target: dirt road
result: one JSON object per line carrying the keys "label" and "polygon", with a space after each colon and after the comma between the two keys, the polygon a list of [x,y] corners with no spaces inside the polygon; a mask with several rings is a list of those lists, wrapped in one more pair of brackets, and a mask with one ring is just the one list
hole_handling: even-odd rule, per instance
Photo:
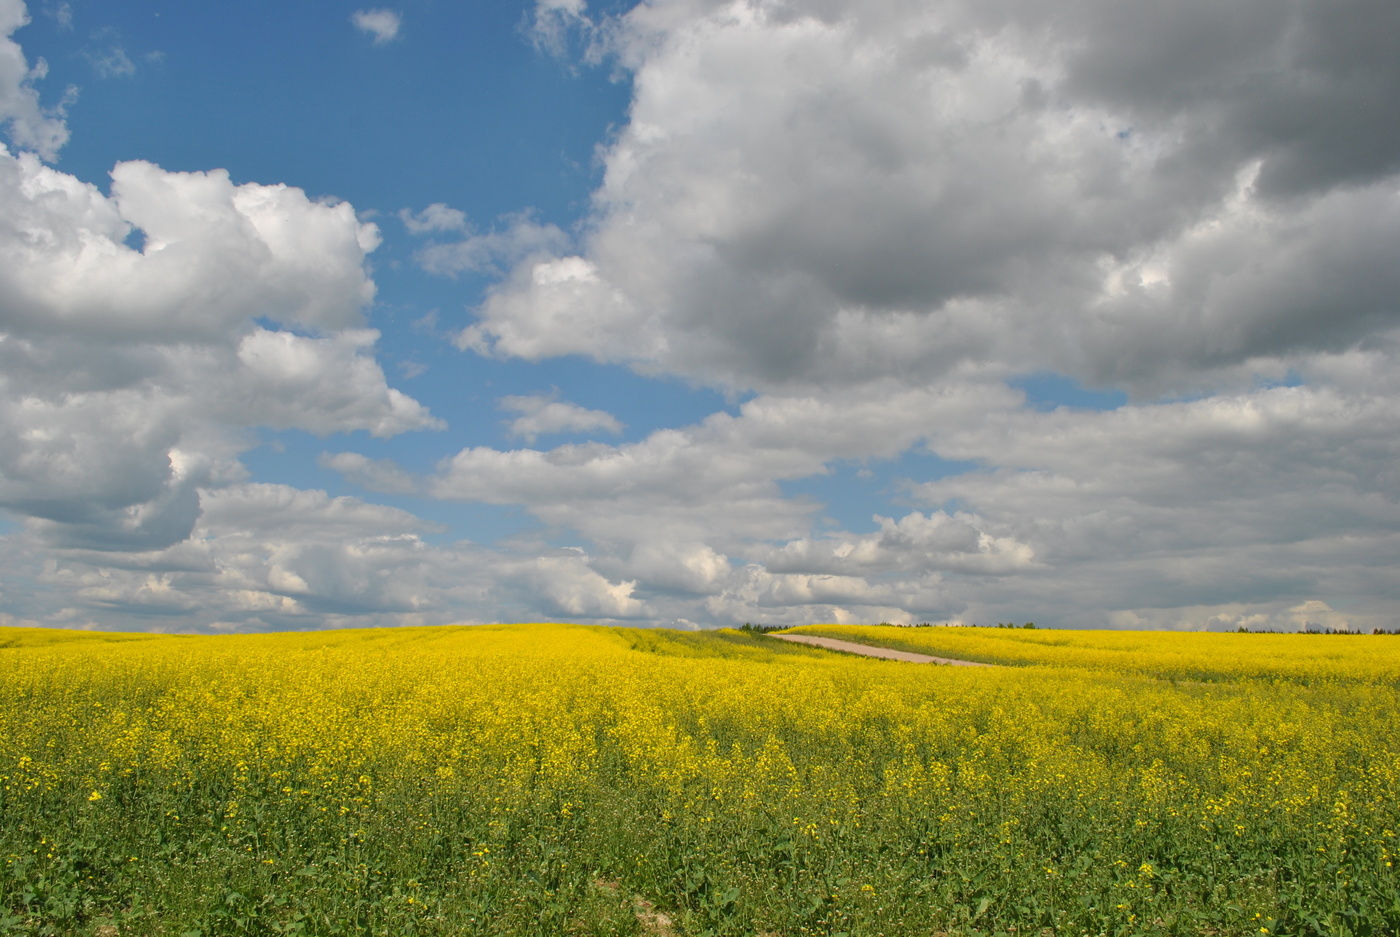
{"label": "dirt road", "polygon": [[995,665],[983,663],[939,657],[910,652],[877,647],[836,639],[805,635],[769,634],[768,637],[871,657],[917,663],[929,663],[958,666],[987,667]]}

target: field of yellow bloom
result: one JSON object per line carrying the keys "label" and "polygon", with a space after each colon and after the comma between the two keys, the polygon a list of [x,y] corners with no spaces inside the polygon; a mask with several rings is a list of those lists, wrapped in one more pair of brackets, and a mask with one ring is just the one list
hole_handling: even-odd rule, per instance
{"label": "field of yellow bloom", "polygon": [[1400,932],[1400,883],[1394,867],[1400,818],[1400,637],[1137,634],[939,629],[812,628],[800,630],[1010,666],[957,668],[866,660],[730,631],[695,633],[524,624],[190,638],[0,629],[0,934],[333,935],[904,935],[969,934],[1392,935]]}

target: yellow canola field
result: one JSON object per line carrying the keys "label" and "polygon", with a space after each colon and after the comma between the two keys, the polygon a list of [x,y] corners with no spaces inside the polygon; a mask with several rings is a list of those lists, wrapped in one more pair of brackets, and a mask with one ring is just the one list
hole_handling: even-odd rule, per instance
{"label": "yellow canola field", "polygon": [[791,629],[785,633],[810,634],[961,659],[1017,666],[1045,665],[1060,668],[1082,668],[1123,674],[1134,673],[1178,680],[1243,680],[1334,681],[1389,684],[1400,684],[1400,636],[1390,635],[1280,633],[1276,634],[1011,629],[996,628],[818,625]]}
{"label": "yellow canola field", "polygon": [[[110,923],[123,933],[636,934],[654,926],[632,898],[639,895],[669,916],[674,934],[803,934],[1008,933],[1048,927],[1059,933],[1396,933],[1400,920],[1394,867],[1400,798],[1400,706],[1389,666],[1392,638],[1322,638],[1296,659],[1269,636],[1102,635],[897,629],[902,643],[955,637],[964,644],[916,644],[941,654],[1051,666],[973,670],[862,660],[745,635],[528,625],[109,640],[108,636],[25,632],[0,645],[0,924],[20,933],[85,933]],[[1173,685],[1162,674],[1218,681]]]}

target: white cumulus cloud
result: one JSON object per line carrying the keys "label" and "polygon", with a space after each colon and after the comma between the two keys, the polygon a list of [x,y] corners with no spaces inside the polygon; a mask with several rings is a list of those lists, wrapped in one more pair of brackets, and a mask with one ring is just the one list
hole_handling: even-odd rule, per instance
{"label": "white cumulus cloud", "polygon": [[[9,38],[0,43],[0,109],[16,151],[0,164],[0,501],[22,528],[0,539],[0,586],[14,621],[188,621],[219,628],[557,618],[620,622],[1026,621],[1075,627],[1400,627],[1400,443],[1400,122],[1384,119],[1400,96],[1400,7],[1388,0],[1144,4],[870,0],[657,0],[609,17],[576,0],[539,0],[528,24],[541,49],[628,71],[632,98],[625,122],[600,145],[601,182],[569,232],[525,211],[480,230],[444,201],[399,214],[426,271],[496,278],[453,342],[470,353],[535,361],[573,354],[724,390],[729,409],[636,439],[549,444],[549,433],[619,433],[617,417],[543,394],[502,399],[517,448],[457,439],[434,471],[415,475],[382,453],[326,452],[320,464],[369,489],[413,497],[520,507],[541,525],[497,544],[447,543],[421,519],[397,509],[249,480],[238,460],[256,426],[388,435],[441,425],[421,405],[387,385],[363,311],[375,293],[365,263],[379,236],[347,206],[312,202],[298,189],[123,162],[108,193],[46,166],[67,138],[60,110],[40,106],[41,75]],[[1036,407],[1023,377],[1047,373],[1086,388],[1125,390],[1128,402],[1112,411]],[[858,469],[882,478],[874,508],[840,511],[805,492]],[[354,22],[379,43],[399,35],[397,13],[361,10]],[[26,20],[22,4],[0,0],[6,38]]]}
{"label": "white cumulus cloud", "polygon": [[[373,225],[361,224],[348,204],[318,203],[290,186],[233,185],[226,172],[172,173],[145,162],[119,163],[112,171],[112,195],[42,164],[35,155],[0,150],[0,193],[8,209],[0,223],[0,501],[52,543],[115,550],[160,547],[188,537],[200,514],[201,492],[239,478],[237,453],[251,444],[245,430],[260,426],[303,429],[320,434],[362,429],[381,436],[441,425],[420,404],[389,386],[371,351],[379,333],[363,328],[363,308],[375,295],[364,260],[380,239]],[[133,231],[142,235],[140,249],[127,244]],[[258,318],[279,324],[275,329],[254,324]]]}
{"label": "white cumulus cloud", "polygon": [[22,0],[0,0],[0,127],[4,127],[15,146],[36,152],[46,160],[53,161],[70,136],[64,118],[64,106],[74,92],[70,91],[59,105],[48,108],[42,107],[34,82],[47,76],[47,63],[40,58],[31,69],[21,48],[11,37],[15,31],[29,22],[28,12]]}
{"label": "white cumulus cloud", "polygon": [[[1400,93],[1400,62],[1381,38],[1400,28],[1400,8],[1384,1],[1151,5],[798,0],[736,3],[648,3],[593,21],[581,3],[540,3],[535,12],[536,41],[563,55],[577,34],[633,77],[629,120],[601,150],[604,175],[575,241],[519,258],[455,337],[463,350],[535,361],[575,354],[755,395],[738,410],[628,444],[461,450],[428,485],[439,497],[521,504],[546,523],[590,539],[593,564],[656,603],[691,589],[705,608],[670,606],[675,618],[792,621],[872,615],[989,621],[1028,614],[1066,624],[1292,628],[1310,608],[1324,621],[1395,627],[1400,594],[1384,572],[1400,560],[1393,412],[1400,412],[1400,124],[1376,119]],[[861,529],[812,531],[820,505],[786,494],[787,483],[832,471],[838,459],[876,462],[913,449],[964,467],[938,477],[898,479],[890,497],[908,506]],[[1023,406],[1012,386],[1037,372],[1127,393],[1131,404],[1109,413]]]}
{"label": "white cumulus cloud", "polygon": [[893,373],[935,381],[971,357],[1015,371],[1051,370],[1154,394],[1235,386],[1287,356],[1337,350],[1394,326],[1395,252],[1400,245],[1400,135],[1351,105],[1389,101],[1400,86],[1400,68],[1367,37],[1396,24],[1392,7],[1360,2],[1332,29],[1320,4],[1241,3],[1229,14],[1195,3],[1163,15],[1097,0],[1050,15],[1037,4],[886,3],[641,4],[610,24],[611,47],[635,78],[629,122],[604,152],[605,175],[579,252],[527,258],[458,339],[465,348],[532,359],[571,353],[659,368],[738,388],[861,382]]}

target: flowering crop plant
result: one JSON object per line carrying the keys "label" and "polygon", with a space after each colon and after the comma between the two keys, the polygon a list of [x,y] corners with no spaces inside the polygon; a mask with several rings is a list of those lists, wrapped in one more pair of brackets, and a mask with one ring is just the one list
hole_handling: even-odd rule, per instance
{"label": "flowering crop plant", "polygon": [[200,637],[0,630],[0,934],[598,935],[1267,934],[1383,935],[1400,933],[1396,830],[1400,827],[1400,638],[815,627],[803,631],[1008,665],[989,668],[945,667],[856,658],[735,631],[692,633],[555,625],[510,625]]}

